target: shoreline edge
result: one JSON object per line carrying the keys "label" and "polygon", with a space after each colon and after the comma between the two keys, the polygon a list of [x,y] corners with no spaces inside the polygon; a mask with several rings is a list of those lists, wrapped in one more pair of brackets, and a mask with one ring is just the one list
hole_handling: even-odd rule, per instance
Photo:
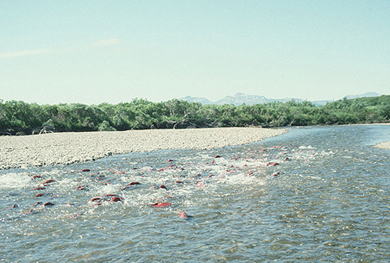
{"label": "shoreline edge", "polygon": [[235,145],[241,145],[259,141],[269,137],[280,135],[288,131],[285,129],[272,129],[256,127],[243,128],[218,128],[143,130],[116,131],[110,132],[86,132],[54,133],[37,135],[19,136],[6,136],[0,137],[0,169],[25,168],[32,166],[42,166],[62,164],[71,164],[81,162],[92,161],[115,154],[123,154],[133,152],[147,152],[159,150],[178,149],[212,149]]}

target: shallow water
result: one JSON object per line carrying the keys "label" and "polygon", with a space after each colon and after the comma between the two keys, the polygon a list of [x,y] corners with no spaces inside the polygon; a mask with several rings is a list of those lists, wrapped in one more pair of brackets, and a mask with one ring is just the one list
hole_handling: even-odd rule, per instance
{"label": "shallow water", "polygon": [[[81,164],[6,170],[0,171],[0,258],[6,262],[108,262],[177,262],[216,262],[233,261],[242,262],[277,261],[294,262],[298,261],[383,262],[390,260],[390,227],[389,223],[390,197],[390,151],[373,148],[374,144],[390,140],[390,126],[372,125],[290,128],[289,133],[252,144],[212,150],[176,150],[120,155]],[[56,181],[46,185],[44,190],[32,190],[50,178]],[[150,207],[157,202],[170,202],[172,206],[161,208]],[[106,194],[119,195],[123,201],[113,202]],[[184,210],[189,216],[184,219],[179,216]],[[53,206],[45,206],[36,203],[52,202]],[[102,201],[90,201],[95,197],[102,197]],[[33,197],[39,193],[48,193],[42,197]],[[131,182],[141,183],[126,187]],[[31,180],[35,174],[42,177]]]}

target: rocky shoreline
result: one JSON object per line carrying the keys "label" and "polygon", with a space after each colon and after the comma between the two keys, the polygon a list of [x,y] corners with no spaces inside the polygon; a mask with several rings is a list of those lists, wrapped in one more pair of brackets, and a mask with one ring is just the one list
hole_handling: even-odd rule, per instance
{"label": "rocky shoreline", "polygon": [[233,145],[239,145],[259,141],[265,138],[282,134],[287,131],[283,129],[269,129],[253,127],[254,128],[217,128],[197,129],[141,130],[103,132],[55,133],[25,136],[4,136],[0,137],[0,169],[21,168],[25,168],[29,166],[38,166],[62,164],[70,164],[74,163],[94,160],[115,154],[122,154],[132,152],[144,152],[169,149],[207,149],[218,148]]}
{"label": "rocky shoreline", "polygon": [[377,148],[384,149],[390,149],[390,142],[383,142],[379,144],[378,143],[375,147]]}

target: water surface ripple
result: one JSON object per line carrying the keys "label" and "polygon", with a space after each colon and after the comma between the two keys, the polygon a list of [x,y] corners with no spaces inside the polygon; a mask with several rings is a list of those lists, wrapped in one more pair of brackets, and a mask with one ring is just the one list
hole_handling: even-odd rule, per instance
{"label": "water surface ripple", "polygon": [[[171,150],[120,155],[85,163],[0,171],[0,257],[3,262],[193,262],[295,262],[299,261],[316,262],[320,261],[341,262],[385,262],[390,260],[390,226],[389,222],[390,198],[390,151],[371,147],[381,141],[390,141],[390,126],[374,125],[342,126],[293,128],[286,134],[256,143],[213,150]],[[166,207],[151,207],[156,203],[172,203]],[[122,199],[117,202],[110,202],[115,194]],[[189,217],[179,217],[184,210]],[[44,184],[48,179],[56,181]],[[46,194],[35,198],[38,193]],[[32,190],[38,187],[47,189]]]}

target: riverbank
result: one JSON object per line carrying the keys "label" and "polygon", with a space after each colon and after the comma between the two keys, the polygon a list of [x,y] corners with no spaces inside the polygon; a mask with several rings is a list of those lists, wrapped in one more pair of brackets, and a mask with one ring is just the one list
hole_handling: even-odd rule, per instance
{"label": "riverbank", "polygon": [[382,143],[381,143],[375,146],[377,148],[386,149],[390,149],[390,142],[384,142]]}
{"label": "riverbank", "polygon": [[[390,149],[390,141],[388,142],[383,142],[376,145],[375,146],[376,148],[385,149]],[[376,124],[379,125],[390,125],[389,123],[385,123],[387,124]]]}
{"label": "riverbank", "polygon": [[0,137],[0,169],[19,168],[24,168],[30,166],[37,166],[61,164],[70,164],[78,162],[90,161],[115,154],[122,154],[132,152],[144,152],[169,149],[207,149],[218,148],[233,145],[245,144],[258,141],[268,137],[279,135],[286,132],[286,130],[280,129],[250,128],[211,128],[207,129],[188,129],[140,130],[105,132],[65,133],[56,133],[27,136],[6,136]]}

